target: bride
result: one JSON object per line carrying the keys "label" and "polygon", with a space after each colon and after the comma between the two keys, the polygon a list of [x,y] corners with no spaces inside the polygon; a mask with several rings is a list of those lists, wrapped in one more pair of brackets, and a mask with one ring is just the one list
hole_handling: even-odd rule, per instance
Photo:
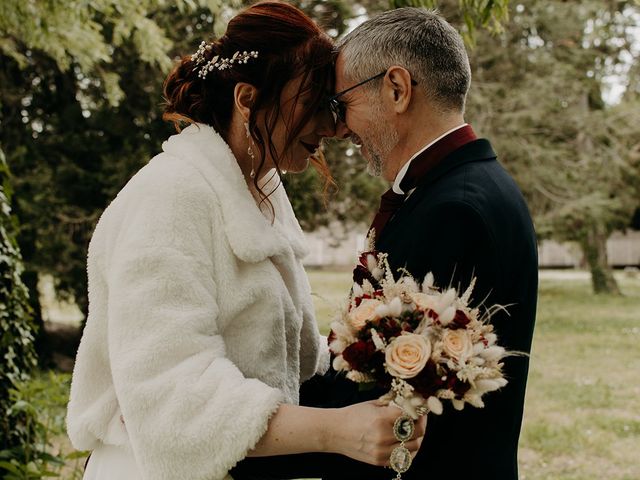
{"label": "bride", "polygon": [[[335,124],[323,101],[333,79],[333,45],[304,13],[283,2],[262,2],[246,9],[231,20],[224,36],[213,42],[203,42],[194,54],[184,57],[165,81],[166,119],[186,127],[163,143],[162,151],[133,177],[102,215],[90,243],[88,265],[90,309],[73,376],[67,419],[69,436],[76,449],[92,450],[84,479],[224,479],[237,462],[246,457],[312,452],[334,452],[375,465],[386,465],[396,442],[391,428],[399,410],[369,402],[338,409],[320,409],[298,406],[299,383],[329,368],[326,341],[317,331],[307,278],[300,262],[305,253],[304,238],[279,178],[282,171],[302,172],[310,160],[327,177],[329,172],[317,149],[323,137],[334,135]],[[425,432],[421,427],[407,447],[415,454]]]}

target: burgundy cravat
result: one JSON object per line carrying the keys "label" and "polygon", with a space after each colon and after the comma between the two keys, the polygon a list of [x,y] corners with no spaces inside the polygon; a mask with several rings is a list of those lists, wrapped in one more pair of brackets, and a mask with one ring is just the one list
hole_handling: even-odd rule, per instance
{"label": "burgundy cravat", "polygon": [[[417,186],[422,177],[451,153],[477,138],[470,125],[465,125],[442,138],[414,158],[399,186],[404,192],[408,192]],[[407,196],[406,194],[397,194],[391,188],[381,196],[380,207],[370,227],[375,230],[376,240],[387,223],[395,213],[403,204]]]}

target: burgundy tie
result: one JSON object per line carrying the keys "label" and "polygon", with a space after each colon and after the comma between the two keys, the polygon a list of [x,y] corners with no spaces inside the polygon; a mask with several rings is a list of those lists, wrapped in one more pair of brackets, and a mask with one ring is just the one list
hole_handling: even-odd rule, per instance
{"label": "burgundy tie", "polygon": [[[401,191],[408,192],[417,186],[421,179],[434,167],[450,154],[461,147],[477,138],[470,125],[465,125],[442,138],[414,158],[400,184]],[[377,240],[386,224],[403,204],[408,194],[397,194],[391,188],[381,196],[380,208],[375,217],[370,228],[375,230],[375,236]]]}

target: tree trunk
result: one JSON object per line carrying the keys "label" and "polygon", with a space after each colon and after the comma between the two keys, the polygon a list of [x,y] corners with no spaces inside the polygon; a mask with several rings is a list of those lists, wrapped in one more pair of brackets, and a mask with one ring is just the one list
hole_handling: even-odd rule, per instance
{"label": "tree trunk", "polygon": [[613,275],[613,271],[608,262],[606,244],[608,237],[603,228],[597,225],[593,225],[587,232],[586,236],[582,240],[581,245],[585,258],[591,272],[593,290],[595,294],[603,294],[622,295],[619,287]]}

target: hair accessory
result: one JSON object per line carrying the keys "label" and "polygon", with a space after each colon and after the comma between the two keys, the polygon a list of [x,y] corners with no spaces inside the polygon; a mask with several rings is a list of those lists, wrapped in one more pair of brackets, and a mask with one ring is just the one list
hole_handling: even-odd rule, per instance
{"label": "hair accessory", "polygon": [[251,171],[250,174],[250,178],[254,178],[255,176],[254,163],[255,159],[255,155],[251,146],[251,136],[248,122],[245,122],[244,125],[246,131],[246,135],[248,142],[248,147],[247,152],[251,159],[252,165]]}
{"label": "hair accessory", "polygon": [[218,55],[213,56],[210,60],[200,67],[201,64],[206,61],[206,52],[213,49],[212,44],[208,44],[204,41],[202,41],[198,48],[197,52],[191,55],[191,61],[195,63],[194,71],[199,68],[198,78],[206,78],[207,74],[215,69],[222,71],[230,68],[234,64],[246,64],[250,58],[258,58],[258,51],[242,51],[244,52],[236,51],[232,57],[226,58],[221,57]]}

